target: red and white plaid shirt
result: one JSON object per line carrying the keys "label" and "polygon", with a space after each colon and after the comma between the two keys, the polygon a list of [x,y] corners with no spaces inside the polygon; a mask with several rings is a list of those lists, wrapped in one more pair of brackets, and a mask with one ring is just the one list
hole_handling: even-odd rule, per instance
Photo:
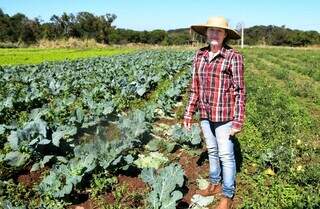
{"label": "red and white plaid shirt", "polygon": [[235,129],[241,129],[244,121],[245,107],[245,96],[244,69],[243,56],[235,50],[227,46],[223,46],[217,55],[209,62],[209,54],[210,48],[208,46],[198,50],[194,58],[193,63],[192,86],[191,84],[190,93],[191,91],[189,102],[185,112],[184,119],[186,121],[191,122],[193,114],[198,107],[200,111],[200,118],[207,119],[214,122],[232,121],[232,127]]}

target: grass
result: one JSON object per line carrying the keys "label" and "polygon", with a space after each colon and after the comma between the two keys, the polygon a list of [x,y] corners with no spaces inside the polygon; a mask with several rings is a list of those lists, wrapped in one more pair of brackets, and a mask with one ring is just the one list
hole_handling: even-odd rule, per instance
{"label": "grass", "polygon": [[6,65],[29,64],[37,64],[46,61],[58,61],[68,59],[72,60],[75,59],[91,57],[100,56],[109,56],[113,55],[129,53],[137,50],[139,48],[135,48],[129,47],[131,48],[119,47],[111,47],[107,48],[97,48],[75,49],[67,49],[63,48],[53,49],[31,48],[26,48],[0,49],[0,65],[2,66]]}
{"label": "grass", "polygon": [[[292,62],[294,66],[298,65],[307,70],[310,62],[318,63],[312,58],[318,55],[317,51],[310,50],[303,52],[299,50],[290,49],[291,51],[276,49],[263,49],[255,48],[242,50],[246,60],[246,81],[248,102],[246,114],[247,118],[243,132],[238,135],[241,146],[243,161],[242,169],[238,174],[238,196],[243,202],[238,208],[319,208],[319,173],[317,169],[320,161],[318,144],[319,138],[318,132],[319,128],[318,112],[319,108],[318,104],[311,102],[311,98],[318,98],[318,92],[312,89],[319,85],[319,81],[314,80],[303,72],[286,62],[293,57],[309,56],[309,62]],[[273,169],[274,175],[266,173],[267,169]],[[300,95],[295,94],[295,88],[299,89]],[[310,81],[314,86],[306,86]],[[288,58],[283,54],[289,54]]]}

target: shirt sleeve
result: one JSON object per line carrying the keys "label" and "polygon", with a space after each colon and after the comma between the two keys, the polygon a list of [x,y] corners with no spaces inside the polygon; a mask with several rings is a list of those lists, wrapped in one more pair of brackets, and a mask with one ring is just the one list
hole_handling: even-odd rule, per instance
{"label": "shirt sleeve", "polygon": [[189,100],[184,116],[184,120],[190,122],[191,122],[192,118],[193,115],[196,109],[199,97],[199,80],[196,67],[197,58],[197,54],[196,54],[193,60],[192,69],[192,83],[190,89],[190,96]]}
{"label": "shirt sleeve", "polygon": [[245,114],[245,108],[246,92],[244,80],[244,66],[243,57],[240,53],[235,53],[231,60],[232,70],[232,80],[234,88],[235,103],[234,108],[234,119],[232,123],[232,127],[235,129],[241,130],[243,126]]}

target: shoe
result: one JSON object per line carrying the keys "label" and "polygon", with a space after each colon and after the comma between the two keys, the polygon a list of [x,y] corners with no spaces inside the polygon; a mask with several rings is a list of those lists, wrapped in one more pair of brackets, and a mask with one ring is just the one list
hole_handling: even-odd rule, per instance
{"label": "shoe", "polygon": [[233,207],[233,200],[230,198],[224,196],[224,197],[221,198],[220,201],[215,209],[232,209]]}
{"label": "shoe", "polygon": [[202,196],[212,196],[218,194],[222,192],[222,189],[221,184],[214,184],[210,183],[206,189],[200,190],[198,190],[197,189],[196,194],[198,194]]}

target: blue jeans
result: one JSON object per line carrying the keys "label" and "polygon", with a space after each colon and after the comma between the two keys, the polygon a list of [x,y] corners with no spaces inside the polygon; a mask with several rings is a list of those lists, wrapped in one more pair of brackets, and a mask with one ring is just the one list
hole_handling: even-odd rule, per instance
{"label": "blue jeans", "polygon": [[[235,189],[236,167],[234,149],[234,144],[231,138],[230,133],[232,125],[232,121],[226,122],[212,122],[206,119],[202,119],[200,123],[205,140],[208,152],[209,159],[209,163],[210,171],[209,169],[210,181],[214,184],[222,183],[220,182],[223,179],[222,187],[224,195],[230,198],[234,197]],[[222,171],[222,178],[221,177],[221,169]]]}

